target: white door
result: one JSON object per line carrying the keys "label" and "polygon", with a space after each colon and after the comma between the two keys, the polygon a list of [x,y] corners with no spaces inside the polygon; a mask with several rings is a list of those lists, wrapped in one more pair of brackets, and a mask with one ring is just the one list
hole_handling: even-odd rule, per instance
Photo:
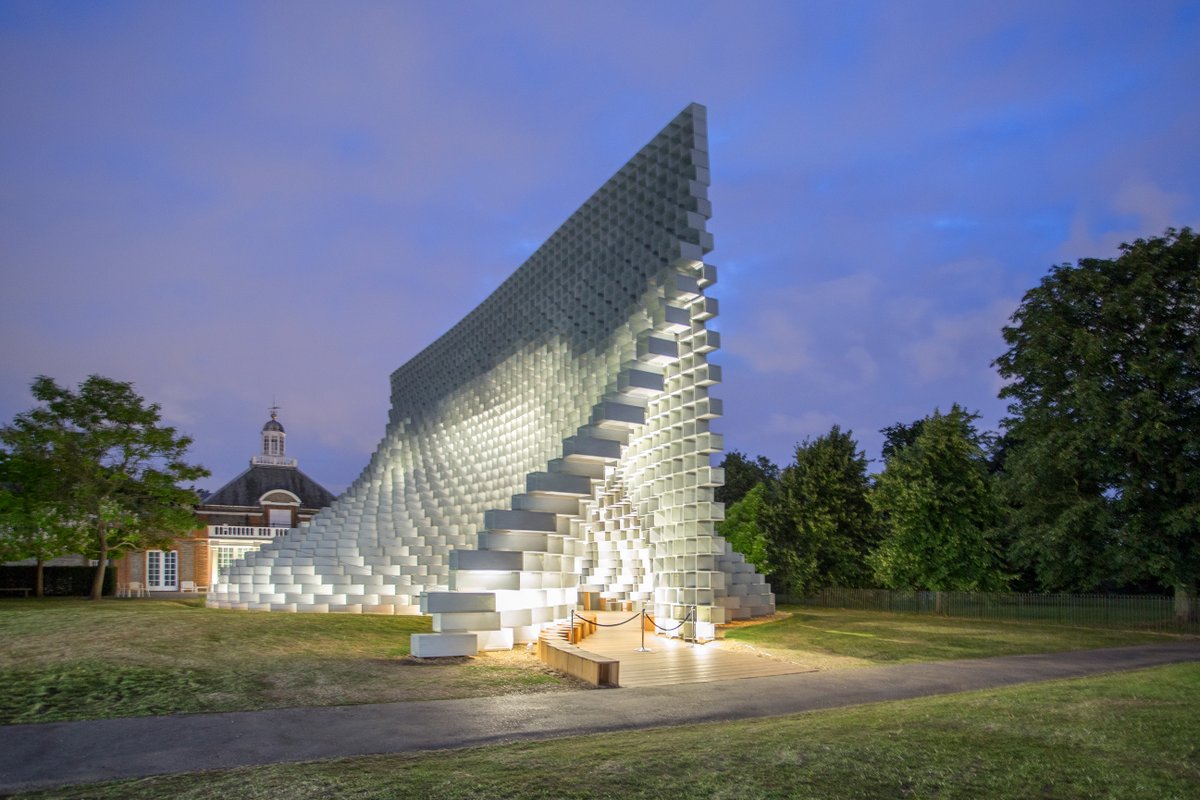
{"label": "white door", "polygon": [[150,591],[160,590],[174,591],[178,589],[178,552],[172,551],[149,550],[146,554],[146,565],[147,587]]}

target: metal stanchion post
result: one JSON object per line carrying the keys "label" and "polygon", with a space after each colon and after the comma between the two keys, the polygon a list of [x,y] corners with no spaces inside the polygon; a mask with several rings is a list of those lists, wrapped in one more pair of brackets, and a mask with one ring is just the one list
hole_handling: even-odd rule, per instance
{"label": "metal stanchion post", "polygon": [[641,633],[641,646],[634,652],[641,652],[645,653],[654,652],[645,646],[645,623],[646,613],[644,608],[643,608],[640,615]]}

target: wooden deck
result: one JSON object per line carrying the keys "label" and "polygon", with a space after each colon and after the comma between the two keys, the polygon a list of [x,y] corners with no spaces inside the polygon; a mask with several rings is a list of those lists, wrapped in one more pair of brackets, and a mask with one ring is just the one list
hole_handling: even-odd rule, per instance
{"label": "wooden deck", "polygon": [[[645,646],[653,652],[636,652],[641,645],[641,633],[638,619],[616,628],[598,628],[596,633],[580,641],[579,647],[596,654],[620,660],[619,681],[622,687],[632,688],[738,679],[807,672],[811,668],[766,657],[723,649],[718,642],[696,645],[646,632]],[[630,619],[631,612],[582,612],[588,616],[597,615],[599,623],[610,624]]]}

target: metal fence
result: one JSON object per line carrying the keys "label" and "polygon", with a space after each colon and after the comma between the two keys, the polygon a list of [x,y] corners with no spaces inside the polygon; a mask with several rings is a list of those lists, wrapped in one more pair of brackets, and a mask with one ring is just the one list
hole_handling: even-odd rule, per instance
{"label": "metal fence", "polygon": [[1059,594],[911,591],[831,588],[803,597],[778,596],[777,602],[833,608],[941,615],[965,618],[1057,624],[1076,626],[1200,634],[1200,623],[1182,621],[1176,617],[1175,597],[1162,595]]}

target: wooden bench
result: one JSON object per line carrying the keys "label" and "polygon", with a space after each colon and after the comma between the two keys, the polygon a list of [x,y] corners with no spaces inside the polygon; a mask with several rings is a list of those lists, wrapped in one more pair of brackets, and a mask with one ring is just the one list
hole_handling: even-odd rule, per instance
{"label": "wooden bench", "polygon": [[619,660],[598,655],[557,639],[551,634],[544,633],[539,637],[537,649],[539,659],[548,666],[596,686],[619,687]]}
{"label": "wooden bench", "polygon": [[31,588],[23,587],[0,587],[0,592],[9,593],[21,593],[23,597],[28,597],[32,590]]}

